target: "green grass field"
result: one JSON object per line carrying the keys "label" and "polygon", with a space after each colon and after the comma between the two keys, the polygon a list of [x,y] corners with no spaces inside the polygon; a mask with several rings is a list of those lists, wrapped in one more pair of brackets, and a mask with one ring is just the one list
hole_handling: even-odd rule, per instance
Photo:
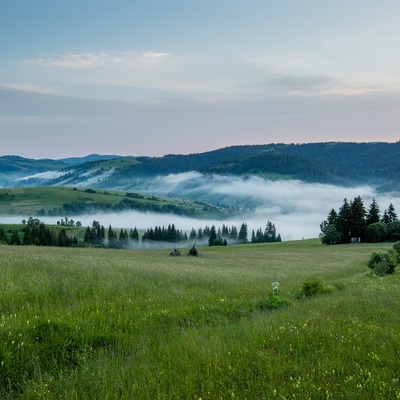
{"label": "green grass field", "polygon": [[[390,248],[392,244],[323,246],[317,239],[269,244],[200,248],[200,257],[168,257],[168,251],[135,251],[77,248],[50,248],[27,246],[0,246],[0,398],[6,399],[293,399],[400,399],[400,272],[380,278],[370,274],[366,264],[373,250]],[[309,298],[299,298],[298,294],[303,282],[311,276],[318,276],[335,290],[329,293]],[[288,300],[291,304],[273,311],[263,310],[258,306],[272,293],[271,282],[280,282],[280,298]]]}

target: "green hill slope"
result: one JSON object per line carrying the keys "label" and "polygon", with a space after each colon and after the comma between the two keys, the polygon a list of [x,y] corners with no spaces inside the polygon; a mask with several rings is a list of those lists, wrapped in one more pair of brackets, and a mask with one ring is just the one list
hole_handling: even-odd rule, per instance
{"label": "green hill slope", "polygon": [[131,210],[170,213],[180,215],[192,216],[197,218],[220,217],[227,216],[231,212],[226,208],[208,205],[201,203],[163,197],[159,197],[129,192],[123,192],[65,187],[34,187],[26,188],[0,189],[0,215],[76,215],[102,211],[115,212]]}

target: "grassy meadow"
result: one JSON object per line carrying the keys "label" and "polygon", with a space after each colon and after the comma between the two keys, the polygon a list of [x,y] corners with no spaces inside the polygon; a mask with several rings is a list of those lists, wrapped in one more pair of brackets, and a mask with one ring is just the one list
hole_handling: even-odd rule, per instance
{"label": "grassy meadow", "polygon": [[[0,246],[0,399],[8,399],[261,399],[400,399],[400,272],[380,278],[370,273],[367,263],[372,251],[391,248],[392,244],[364,244],[323,246],[317,239],[279,243],[200,248],[200,257],[168,257],[168,251],[134,251],[80,248],[51,248],[27,246]],[[311,276],[317,276],[333,288],[332,292],[308,298],[298,297],[302,283]],[[272,311],[262,306],[272,293],[272,282],[280,282],[279,298],[288,301],[286,305]]]}

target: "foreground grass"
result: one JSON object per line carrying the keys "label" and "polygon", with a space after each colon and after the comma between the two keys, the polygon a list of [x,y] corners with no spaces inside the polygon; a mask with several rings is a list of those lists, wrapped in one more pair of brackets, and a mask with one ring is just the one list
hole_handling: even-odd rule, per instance
{"label": "foreground grass", "polygon": [[[165,251],[131,251],[96,249],[69,249],[1,246],[0,282],[0,398],[23,399],[270,399],[400,399],[400,316],[398,312],[400,274],[379,278],[369,274],[366,264],[373,250],[390,248],[389,244],[365,245],[321,246],[317,240],[283,243],[201,249],[201,257],[169,257]],[[310,276],[318,276],[335,289],[332,293],[308,299],[296,300],[302,282]],[[272,312],[257,307],[270,295],[273,281],[280,281],[281,297],[290,301],[291,305]]]}

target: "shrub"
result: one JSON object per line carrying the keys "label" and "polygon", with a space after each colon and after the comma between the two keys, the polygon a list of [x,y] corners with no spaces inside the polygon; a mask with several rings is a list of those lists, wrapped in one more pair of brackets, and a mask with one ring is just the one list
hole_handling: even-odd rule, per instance
{"label": "shrub", "polygon": [[311,277],[304,281],[301,290],[301,295],[307,297],[316,296],[314,295],[331,292],[334,289],[330,286],[325,284],[321,278],[315,277]]}
{"label": "shrub", "polygon": [[400,241],[398,241],[393,245],[393,249],[397,254],[397,260],[399,264],[400,261]]}
{"label": "shrub", "polygon": [[378,222],[370,225],[366,228],[365,237],[365,241],[369,243],[376,243],[381,242],[386,240],[388,235],[388,231],[387,227],[384,223],[380,222]]}
{"label": "shrub", "polygon": [[255,304],[255,308],[260,311],[270,311],[274,310],[291,305],[291,303],[289,300],[283,299],[279,296],[271,295],[267,298],[262,300],[257,301]]}
{"label": "shrub", "polygon": [[326,227],[321,227],[322,232],[323,231],[320,235],[320,239],[323,244],[331,245],[334,244],[338,244],[343,242],[343,237],[342,233],[338,232],[333,226],[324,226]]}
{"label": "shrub", "polygon": [[392,274],[394,271],[398,263],[398,254],[395,250],[391,249],[386,252],[381,251],[377,251],[373,252],[368,263],[368,267],[372,269],[375,274],[379,276],[383,276],[387,274]]}

